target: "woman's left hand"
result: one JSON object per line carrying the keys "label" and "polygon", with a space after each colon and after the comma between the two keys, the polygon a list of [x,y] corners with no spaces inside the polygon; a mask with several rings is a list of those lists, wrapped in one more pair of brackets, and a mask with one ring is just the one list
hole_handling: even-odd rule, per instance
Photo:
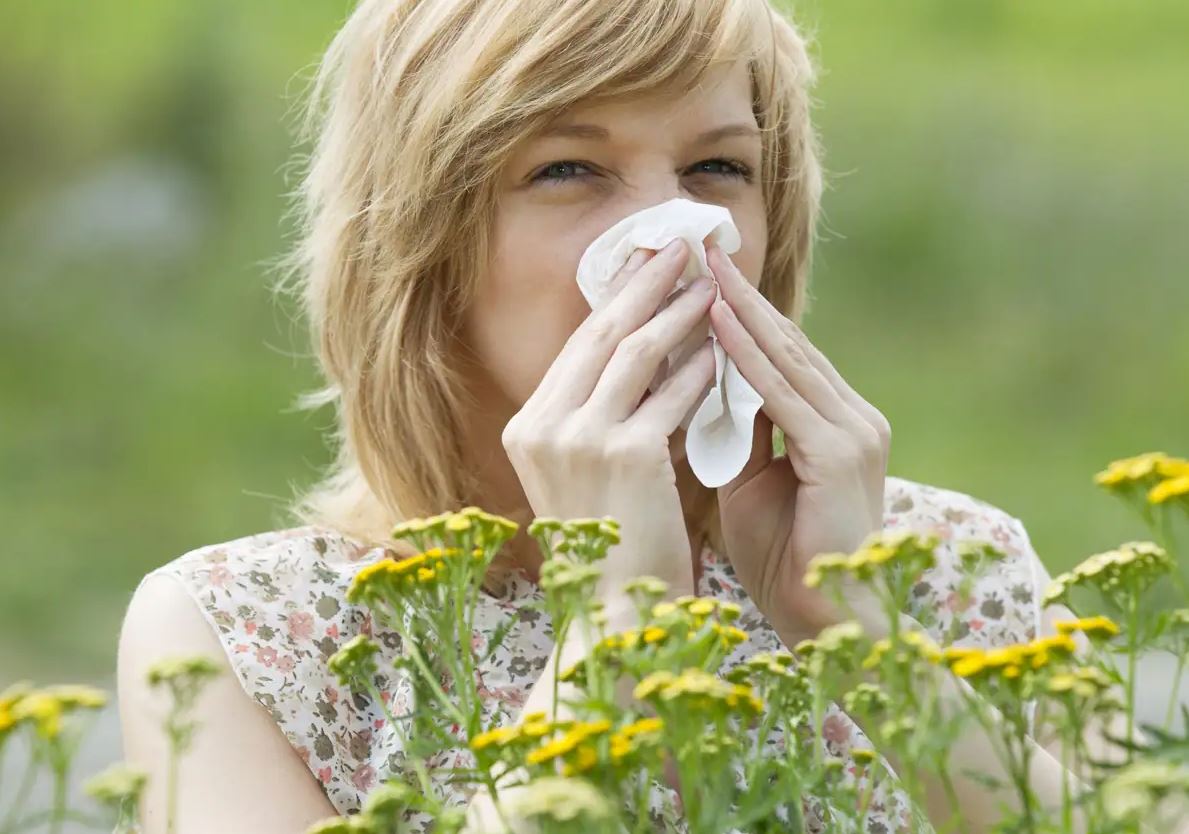
{"label": "woman's left hand", "polygon": [[[887,419],[852,389],[798,327],[761,295],[716,244],[707,249],[708,261],[722,295],[711,308],[711,324],[722,347],[765,402],[756,416],[752,454],[740,475],[717,489],[724,542],[740,584],[785,641],[815,634],[823,627],[847,617],[827,595],[802,584],[806,563],[819,552],[853,552],[869,534],[882,529],[885,481],[891,434]],[[786,454],[772,457],[772,423],[785,433]],[[878,608],[872,595],[868,606],[862,588],[847,593],[851,607]]]}

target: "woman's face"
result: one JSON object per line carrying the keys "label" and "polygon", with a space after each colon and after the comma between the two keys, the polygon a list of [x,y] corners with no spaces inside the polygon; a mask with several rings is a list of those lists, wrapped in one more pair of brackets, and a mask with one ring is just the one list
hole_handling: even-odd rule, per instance
{"label": "woman's face", "polygon": [[[699,139],[699,134],[728,125],[755,126],[747,67],[741,63],[713,72],[698,89],[684,96],[657,91],[649,96],[575,107],[554,122],[554,127],[593,126],[588,135],[564,134],[530,136],[516,149],[501,178],[493,258],[465,322],[464,338],[483,368],[480,397],[503,399],[487,405],[517,410],[528,400],[572,332],[592,312],[575,281],[579,260],[590,243],[619,220],[642,209],[679,197],[728,207],[742,237],[742,248],[730,257],[752,284],[758,283],[765,255],[768,232],[760,182],[761,144],[758,134]],[[675,456],[684,456],[684,432],[679,430],[669,444]],[[708,315],[696,329],[704,334],[710,325]]]}

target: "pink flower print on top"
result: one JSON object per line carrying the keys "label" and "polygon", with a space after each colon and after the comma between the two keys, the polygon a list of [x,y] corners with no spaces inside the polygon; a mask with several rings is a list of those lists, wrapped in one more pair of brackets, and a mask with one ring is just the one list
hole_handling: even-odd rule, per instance
{"label": "pink flower print on top", "polygon": [[368,791],[375,782],[376,776],[376,770],[369,764],[365,764],[355,770],[351,777],[351,780],[355,787],[362,791]]}
{"label": "pink flower print on top", "polygon": [[223,564],[216,564],[211,568],[208,580],[212,586],[219,588],[224,588],[233,575],[229,569]]}
{"label": "pink flower print on top", "polygon": [[313,615],[307,612],[294,612],[289,615],[287,620],[289,633],[292,639],[308,639],[313,635],[314,623]]}
{"label": "pink flower print on top", "polygon": [[284,674],[289,674],[296,668],[296,659],[291,655],[285,655],[278,658],[276,664],[276,668]]}

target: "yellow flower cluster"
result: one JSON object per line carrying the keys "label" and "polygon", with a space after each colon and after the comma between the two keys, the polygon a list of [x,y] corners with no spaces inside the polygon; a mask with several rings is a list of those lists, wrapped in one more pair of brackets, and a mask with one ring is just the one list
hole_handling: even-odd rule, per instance
{"label": "yellow flower cluster", "polygon": [[687,668],[677,675],[665,670],[653,672],[638,683],[633,692],[635,699],[668,704],[679,699],[682,706],[697,710],[714,710],[724,706],[729,710],[738,710],[744,713],[759,714],[764,708],[763,702],[755,693],[752,687],[745,683],[733,683],[697,668]]}
{"label": "yellow flower cluster", "polygon": [[[897,663],[902,665],[908,663],[914,656],[930,663],[939,663],[943,658],[943,651],[928,635],[921,631],[909,630],[901,632],[898,636],[898,650],[894,653]],[[878,640],[873,644],[870,652],[860,665],[864,669],[872,669],[881,664],[886,654],[893,652],[893,642],[889,636]]]}
{"label": "yellow flower cluster", "polygon": [[505,541],[517,532],[519,525],[507,518],[485,512],[478,507],[468,506],[457,512],[445,512],[434,516],[410,519],[397,524],[392,531],[392,538],[418,541],[423,537],[442,537],[447,534],[472,534],[476,545],[480,547]]}
{"label": "yellow flower cluster", "polygon": [[1089,699],[1109,691],[1112,684],[1111,680],[1102,670],[1095,667],[1079,667],[1066,672],[1057,673],[1050,678],[1045,685],[1048,692],[1055,695],[1062,695],[1069,693],[1082,698]]}
{"label": "yellow flower cluster", "polygon": [[716,615],[718,619],[728,623],[735,621],[741,614],[741,609],[736,603],[711,597],[700,597],[689,595],[682,595],[673,600],[656,603],[651,610],[652,617],[658,620],[674,616],[687,616],[692,622],[695,629],[700,628],[708,616]]}
{"label": "yellow flower cluster", "polygon": [[1023,671],[1041,669],[1055,660],[1065,660],[1072,656],[1077,646],[1070,634],[1063,633],[1049,637],[1039,638],[1029,643],[1006,646],[988,650],[974,647],[948,647],[942,651],[942,657],[955,675],[964,678],[971,678],[996,676],[1005,679],[1017,679]]}
{"label": "yellow flower cluster", "polygon": [[1043,605],[1048,605],[1065,600],[1070,588],[1081,585],[1091,585],[1104,592],[1110,592],[1130,582],[1144,588],[1157,576],[1172,571],[1173,562],[1165,550],[1153,542],[1137,541],[1124,543],[1115,549],[1092,555],[1070,571],[1055,577],[1046,590],[1043,599]]}
{"label": "yellow flower cluster", "polygon": [[646,743],[654,743],[659,741],[664,726],[663,720],[657,717],[647,717],[633,722],[622,727],[612,734],[610,741],[610,754],[613,763],[620,764],[630,755]]}
{"label": "yellow flower cluster", "polygon": [[1159,504],[1175,497],[1189,496],[1189,460],[1170,456],[1163,452],[1149,452],[1133,457],[1112,461],[1106,469],[1096,474],[1094,479],[1096,483],[1109,489],[1128,490],[1135,488],[1147,488],[1147,501],[1152,504]]}
{"label": "yellow flower cluster", "polygon": [[1088,636],[1112,637],[1119,634],[1119,626],[1106,616],[1092,616],[1094,617],[1081,618],[1073,620],[1060,620],[1053,623],[1060,634],[1069,634],[1076,631],[1084,633]]}
{"label": "yellow flower cluster", "polygon": [[[604,555],[607,547],[621,541],[619,521],[610,516],[600,518],[578,518],[563,520],[551,517],[538,517],[530,523],[527,532],[543,544],[548,555],[582,552],[589,558],[597,559]],[[560,534],[561,540],[555,543],[553,540],[556,534]]]}
{"label": "yellow flower cluster", "polygon": [[[727,651],[750,638],[741,628],[727,624],[741,616],[741,608],[733,602],[714,598],[683,595],[671,601],[658,602],[651,607],[652,621],[640,628],[631,628],[607,635],[594,646],[592,653],[598,662],[613,666],[622,664],[624,652],[663,647],[673,641],[683,641],[693,633],[706,626],[711,634],[717,635],[716,646]],[[584,681],[585,661],[579,660],[562,671],[558,676],[560,681],[580,684]]]}
{"label": "yellow flower cluster", "polygon": [[[347,600],[352,603],[371,598],[386,591],[398,592],[421,587],[429,588],[437,581],[447,576],[451,567],[462,565],[463,551],[456,547],[435,547],[403,559],[384,558],[359,570],[346,594]],[[472,548],[471,559],[477,563],[484,559],[484,551],[480,548]]]}
{"label": "yellow flower cluster", "polygon": [[931,567],[935,564],[934,550],[941,541],[936,535],[923,536],[914,531],[878,531],[869,535],[855,552],[848,554],[839,552],[818,554],[809,561],[802,581],[809,588],[818,588],[827,574],[847,574],[863,580],[871,578],[878,568],[890,565],[903,565],[915,571]]}
{"label": "yellow flower cluster", "polygon": [[[793,657],[790,653],[783,651],[776,652],[758,652],[752,655],[731,670],[735,677],[745,674],[758,674],[767,675],[778,678],[793,678],[797,676],[793,668]],[[740,679],[733,682],[742,682]]]}
{"label": "yellow flower cluster", "polygon": [[0,739],[22,724],[31,724],[40,737],[53,740],[59,736],[63,716],[81,708],[95,709],[103,707],[107,702],[107,694],[101,690],[81,685],[58,685],[35,690],[28,682],[18,682],[0,694]]}
{"label": "yellow flower cluster", "polygon": [[607,733],[611,727],[611,721],[606,718],[593,721],[575,721],[564,734],[543,744],[529,752],[525,759],[526,763],[535,765],[557,760],[563,761],[563,775],[568,776],[584,772],[592,768],[598,761],[597,750],[592,740]]}
{"label": "yellow flower cluster", "polygon": [[204,655],[188,655],[163,658],[151,665],[146,676],[151,686],[165,684],[183,689],[202,684],[220,673],[220,668],[212,658]]}
{"label": "yellow flower cluster", "polygon": [[793,648],[794,654],[811,661],[815,659],[823,663],[828,657],[852,654],[864,636],[862,626],[854,621],[845,621],[823,628],[816,638],[800,640]]}
{"label": "yellow flower cluster", "polygon": [[357,634],[341,648],[327,659],[327,668],[343,686],[365,688],[378,671],[378,665],[374,657],[381,651],[379,645],[366,634]]}
{"label": "yellow flower cluster", "polygon": [[480,751],[493,747],[507,747],[522,741],[530,741],[534,743],[539,739],[557,730],[569,729],[575,723],[569,719],[551,721],[547,719],[545,711],[537,711],[523,715],[519,724],[496,727],[476,735],[470,742],[471,750]]}
{"label": "yellow flower cluster", "polygon": [[122,763],[115,763],[100,773],[90,778],[84,785],[84,791],[98,801],[117,809],[126,801],[135,801],[143,791],[147,783],[148,776],[145,772]]}

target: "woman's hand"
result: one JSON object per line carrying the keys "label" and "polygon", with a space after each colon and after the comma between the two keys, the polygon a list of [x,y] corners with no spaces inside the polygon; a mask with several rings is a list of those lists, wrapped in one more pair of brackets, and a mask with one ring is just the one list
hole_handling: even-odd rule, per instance
{"label": "woman's hand", "polygon": [[[711,322],[721,345],[765,402],[756,416],[752,455],[739,476],[717,489],[724,542],[740,584],[787,643],[792,635],[813,636],[823,627],[846,617],[828,597],[801,583],[807,561],[821,552],[853,552],[869,534],[882,528],[885,481],[891,434],[887,419],[857,394],[797,327],[758,292],[717,245],[708,248],[708,262],[721,290],[721,299],[711,307]],[[877,607],[861,588],[848,590],[849,603],[858,611]],[[786,454],[774,458],[770,451],[773,422],[785,434]],[[871,628],[879,618],[861,618]]]}
{"label": "woman's hand", "polygon": [[620,524],[621,542],[609,550],[597,592],[605,600],[618,596],[625,581],[639,575],[653,575],[667,581],[673,595],[694,592],[692,551],[669,452],[669,437],[711,384],[715,367],[709,339],[649,396],[645,396],[661,362],[700,324],[704,328],[707,311],[715,296],[713,280],[693,284],[658,313],[658,308],[673,288],[690,254],[684,240],[678,238],[650,259],[651,250],[638,250],[612,282],[612,300],[589,316],[570,337],[527,402],[506,425],[501,440],[535,515],[562,518],[613,516]]}

